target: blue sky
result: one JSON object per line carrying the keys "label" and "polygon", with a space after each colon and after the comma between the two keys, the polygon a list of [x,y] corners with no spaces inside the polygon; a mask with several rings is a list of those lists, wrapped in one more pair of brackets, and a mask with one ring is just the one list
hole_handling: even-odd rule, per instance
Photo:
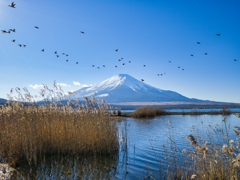
{"label": "blue sky", "polygon": [[[0,86],[0,98],[6,98],[11,88],[18,87],[27,87],[32,94],[39,94],[39,88],[35,85],[48,84],[51,88],[54,80],[63,85],[65,91],[77,90],[83,86],[98,83],[119,73],[128,74],[138,79],[144,79],[145,83],[161,89],[175,91],[187,97],[219,101],[240,103],[240,85],[239,81],[240,73],[240,16],[239,11],[240,1],[209,1],[147,0],[80,0],[73,0],[69,1],[61,0],[50,0],[33,1],[27,0],[15,1],[17,8],[10,8],[11,1],[5,0],[0,0],[0,24],[1,30],[16,29],[16,33],[4,34],[0,33],[0,67],[1,71]],[[26,44],[25,48],[21,47],[17,44]],[[55,50],[59,53],[59,58],[54,54]],[[65,52],[69,57],[61,55]],[[33,27],[38,25],[39,29]],[[85,34],[79,32],[84,30]],[[162,76],[156,75],[166,73]],[[17,42],[12,42],[13,38]],[[121,62],[117,60],[123,58]]]}

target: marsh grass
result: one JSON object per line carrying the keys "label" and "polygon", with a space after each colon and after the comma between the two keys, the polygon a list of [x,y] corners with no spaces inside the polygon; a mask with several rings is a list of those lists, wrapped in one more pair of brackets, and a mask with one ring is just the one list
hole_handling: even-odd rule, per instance
{"label": "marsh grass", "polygon": [[157,116],[162,115],[166,115],[166,111],[165,111],[162,109],[158,107],[144,106],[137,108],[134,112],[129,114],[129,116],[131,116],[135,118],[146,118],[144,117],[148,118]]}
{"label": "marsh grass", "polygon": [[16,88],[17,97],[13,98],[12,95],[14,88],[10,91],[8,104],[3,105],[0,109],[0,156],[6,160],[10,165],[14,166],[22,162],[26,162],[29,164],[36,164],[46,157],[54,155],[62,156],[69,155],[78,156],[82,154],[86,155],[87,154],[107,156],[117,153],[119,148],[118,133],[116,122],[109,118],[110,116],[108,112],[108,104],[103,101],[101,102],[92,95],[92,99],[86,98],[85,97],[86,103],[82,104],[76,100],[72,101],[68,101],[67,105],[60,104],[55,100],[59,100],[63,97],[67,98],[63,93],[60,86],[59,88],[54,81],[54,89],[49,89],[45,84],[39,95],[44,99],[43,105],[37,105],[34,98],[41,98],[39,97],[32,97],[25,87],[22,91],[20,88]]}
{"label": "marsh grass", "polygon": [[[229,138],[230,125],[226,125],[225,116],[223,116],[222,123],[222,128],[217,124],[213,127],[210,125],[208,125],[209,129],[206,130],[207,136],[199,134],[199,130],[192,126],[192,129],[195,130],[196,134],[190,134],[185,138],[190,142],[189,146],[183,149],[179,149],[176,144],[173,137],[174,133],[170,131],[168,139],[170,140],[170,146],[167,148],[164,146],[168,166],[166,174],[166,179],[184,179],[207,180],[235,180],[240,179],[240,150],[239,152],[240,142],[239,134],[240,132],[240,127],[236,126],[231,130],[235,133],[235,140]],[[169,119],[169,125],[171,130],[171,122]]]}

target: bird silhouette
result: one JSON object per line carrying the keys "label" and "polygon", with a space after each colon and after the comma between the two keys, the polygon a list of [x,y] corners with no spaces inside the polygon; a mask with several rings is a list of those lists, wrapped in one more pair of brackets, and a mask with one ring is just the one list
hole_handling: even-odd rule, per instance
{"label": "bird silhouette", "polygon": [[7,33],[7,31],[6,30],[2,30],[1,29],[2,33]]}
{"label": "bird silhouette", "polygon": [[37,29],[39,29],[39,27],[37,26],[33,26]]}
{"label": "bird silhouette", "polygon": [[105,65],[102,66],[105,67]]}
{"label": "bird silhouette", "polygon": [[184,70],[183,68],[182,70]]}
{"label": "bird silhouette", "polygon": [[94,67],[94,65],[91,66]]}
{"label": "bird silhouette", "polygon": [[193,54],[190,55],[193,56]]}
{"label": "bird silhouette", "polygon": [[96,67],[99,69],[101,67]]}
{"label": "bird silhouette", "polygon": [[15,39],[13,39],[12,42],[15,42]]}
{"label": "bird silhouette", "polygon": [[68,62],[68,60],[65,61]]}
{"label": "bird silhouette", "polygon": [[78,62],[75,63],[78,64]]}
{"label": "bird silhouette", "polygon": [[60,55],[56,55],[58,59],[59,56]]}
{"label": "bird silhouette", "polygon": [[141,79],[141,81],[144,81],[144,79]]}
{"label": "bird silhouette", "polygon": [[23,45],[19,44],[20,47]]}
{"label": "bird silhouette", "polygon": [[83,31],[80,31],[80,33],[85,34]]}
{"label": "bird silhouette", "polygon": [[171,61],[168,62],[171,63]]}
{"label": "bird silhouette", "polygon": [[42,49],[42,52],[44,52],[44,49]]}
{"label": "bird silhouette", "polygon": [[122,57],[121,59],[123,59]]}
{"label": "bird silhouette", "polygon": [[237,61],[235,58],[234,61]]}
{"label": "bird silhouette", "polygon": [[131,61],[128,62],[131,63]]}
{"label": "bird silhouette", "polygon": [[120,58],[119,61],[121,61]]}
{"label": "bird silhouette", "polygon": [[15,8],[16,3],[15,5],[13,1],[10,6],[9,4],[8,6],[10,7]]}
{"label": "bird silhouette", "polygon": [[125,65],[125,63],[122,64]]}
{"label": "bird silhouette", "polygon": [[146,65],[143,65],[144,68]]}
{"label": "bird silhouette", "polygon": [[200,42],[197,42],[197,44],[200,44]]}
{"label": "bird silhouette", "polygon": [[162,73],[161,76],[163,75]]}
{"label": "bird silhouette", "polygon": [[23,45],[24,49],[26,46],[27,45]]}
{"label": "bird silhouette", "polygon": [[118,52],[118,49],[114,50],[117,52]]}
{"label": "bird silhouette", "polygon": [[13,29],[12,32],[15,32],[17,30]]}
{"label": "bird silhouette", "polygon": [[11,34],[9,33],[11,33],[10,29],[7,33]]}
{"label": "bird silhouette", "polygon": [[207,55],[207,53],[203,53],[206,55]]}
{"label": "bird silhouette", "polygon": [[157,74],[158,76],[160,75],[158,74]]}
{"label": "bird silhouette", "polygon": [[57,54],[57,51],[55,51],[55,54]]}
{"label": "bird silhouette", "polygon": [[64,55],[65,55],[65,53],[61,53]]}
{"label": "bird silhouette", "polygon": [[115,66],[116,68],[118,67],[116,66]]}
{"label": "bird silhouette", "polygon": [[218,36],[220,36],[220,34],[215,34]]}
{"label": "bird silhouette", "polygon": [[68,57],[68,54],[65,55]]}
{"label": "bird silhouette", "polygon": [[180,66],[177,67],[180,68]]}

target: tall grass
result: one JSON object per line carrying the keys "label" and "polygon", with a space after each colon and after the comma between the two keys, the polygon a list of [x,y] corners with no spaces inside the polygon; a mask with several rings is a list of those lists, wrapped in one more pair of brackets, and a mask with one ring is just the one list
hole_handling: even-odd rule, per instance
{"label": "tall grass", "polygon": [[[240,132],[240,127],[236,126],[233,128],[236,138],[234,139],[229,138],[230,125],[227,125],[225,121],[225,115],[222,120],[223,122],[223,127],[221,127],[217,124],[213,127],[208,124],[209,128],[206,132],[208,137],[200,136],[197,132],[199,131],[192,125],[192,129],[196,130],[196,134],[190,134],[186,137],[189,142],[190,140],[190,146],[182,150],[177,147],[176,143],[172,137],[174,137],[169,133],[170,145],[170,150],[165,148],[165,152],[166,154],[168,167],[166,175],[167,179],[184,179],[207,180],[235,180],[240,179],[240,153],[239,149],[240,145],[240,140],[239,136]],[[171,122],[169,119],[169,126],[171,126]],[[208,139],[208,142],[205,140]]]}
{"label": "tall grass", "polygon": [[[59,88],[54,81],[54,89],[49,89],[45,84],[39,95],[46,101],[41,105],[37,105],[33,96],[32,97],[25,87],[22,91],[20,88],[16,88],[17,98],[14,99],[10,93],[8,104],[4,105],[0,108],[0,156],[4,158],[9,163],[15,165],[22,161],[26,161],[30,164],[35,164],[43,158],[49,155],[77,155],[82,154],[107,155],[116,153],[119,147],[118,134],[115,122],[111,120],[107,111],[109,105],[103,101],[101,103],[92,96],[92,99],[86,98],[85,97],[86,103],[82,104],[77,101],[68,101],[67,105],[60,105],[56,100],[56,96],[59,100],[63,95],[60,86]],[[10,92],[13,93],[13,88]]]}
{"label": "tall grass", "polygon": [[129,116],[131,116],[137,118],[147,117],[148,118],[157,116],[161,115],[165,115],[166,113],[166,111],[158,107],[144,106],[137,108],[134,112],[129,114]]}

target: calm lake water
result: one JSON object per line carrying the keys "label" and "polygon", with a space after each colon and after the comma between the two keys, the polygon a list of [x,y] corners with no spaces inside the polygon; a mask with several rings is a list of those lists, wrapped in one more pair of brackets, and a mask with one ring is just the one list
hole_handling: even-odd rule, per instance
{"label": "calm lake water", "polygon": [[[75,158],[71,158],[67,157],[61,160],[55,160],[54,157],[46,159],[44,163],[35,169],[30,169],[22,165],[18,170],[21,175],[26,179],[106,179],[144,179],[149,174],[156,179],[164,179],[162,175],[166,172],[167,166],[166,155],[163,146],[165,143],[166,150],[170,151],[169,147],[170,141],[168,137],[170,133],[172,138],[181,152],[185,147],[189,147],[190,143],[186,138],[187,134],[199,135],[206,138],[209,143],[206,130],[213,128],[217,123],[221,127],[225,128],[224,124],[222,120],[223,116],[219,115],[172,115],[170,116],[163,116],[150,119],[139,119],[127,118],[118,123],[120,138],[124,145],[122,146],[118,156],[109,158],[104,157],[98,158],[93,157]],[[236,138],[233,131],[233,126],[240,126],[240,119],[232,115],[228,115],[225,120],[230,129],[229,130],[229,137],[235,140]],[[170,126],[168,126],[168,119],[172,122]],[[192,125],[196,128],[194,129],[190,126]],[[17,178],[15,175],[13,179]],[[197,132],[196,129],[200,129]]]}

